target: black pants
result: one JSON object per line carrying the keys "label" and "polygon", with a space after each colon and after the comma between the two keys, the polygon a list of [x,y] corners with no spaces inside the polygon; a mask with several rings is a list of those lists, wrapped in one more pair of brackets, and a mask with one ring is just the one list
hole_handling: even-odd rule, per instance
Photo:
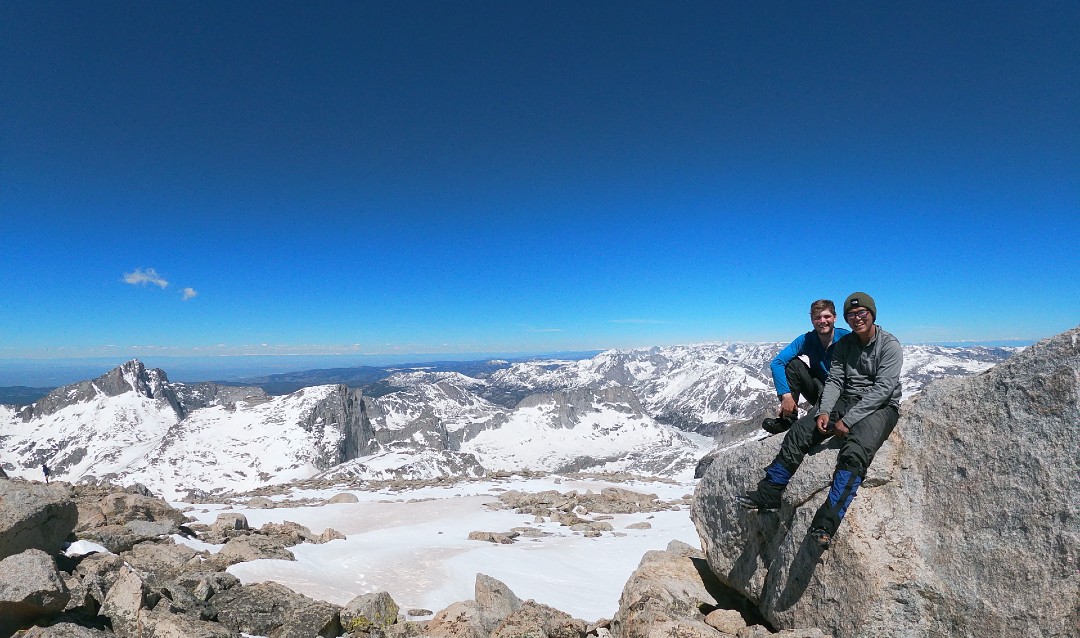
{"label": "black pants", "polygon": [[797,406],[800,401],[800,394],[809,403],[816,406],[820,400],[823,389],[823,383],[812,376],[808,365],[801,359],[797,357],[789,362],[785,368],[785,374],[791,393]]}
{"label": "black pants", "polygon": [[[844,437],[837,460],[830,494],[815,516],[812,527],[821,527],[834,534],[876,453],[891,433],[898,420],[898,412],[895,406],[889,405],[874,412],[855,423],[845,423],[851,431]],[[779,463],[789,476],[796,471],[809,451],[833,434],[824,434],[816,429],[816,417],[812,414],[799,419],[786,434],[774,464]],[[847,408],[857,397],[842,396],[830,416],[830,427],[842,417]]]}

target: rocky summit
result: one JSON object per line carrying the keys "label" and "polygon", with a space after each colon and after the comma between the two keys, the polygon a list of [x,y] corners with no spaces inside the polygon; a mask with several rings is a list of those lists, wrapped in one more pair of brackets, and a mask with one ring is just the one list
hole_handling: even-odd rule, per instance
{"label": "rocky summit", "polygon": [[747,596],[776,628],[818,627],[839,638],[894,636],[1061,637],[1080,635],[1080,458],[1080,331],[1079,327],[1033,346],[977,377],[936,381],[904,406],[896,429],[878,454],[830,549],[823,550],[807,536],[808,523],[828,492],[838,446],[828,442],[808,456],[784,494],[782,507],[776,512],[745,511],[736,505],[735,497],[755,485],[779,448],[781,435],[718,452],[697,489],[691,511],[711,570],[722,582]]}

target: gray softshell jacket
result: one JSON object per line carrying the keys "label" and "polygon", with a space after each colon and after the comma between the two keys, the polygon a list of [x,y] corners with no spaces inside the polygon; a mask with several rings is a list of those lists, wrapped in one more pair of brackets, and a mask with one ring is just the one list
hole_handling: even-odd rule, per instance
{"label": "gray softshell jacket", "polygon": [[876,325],[876,334],[866,346],[862,346],[856,334],[852,333],[844,336],[835,344],[832,360],[817,415],[829,414],[841,396],[859,397],[856,402],[848,402],[849,406],[843,417],[844,422],[850,426],[887,405],[899,406],[902,393],[900,378],[903,361],[902,347],[895,337]]}

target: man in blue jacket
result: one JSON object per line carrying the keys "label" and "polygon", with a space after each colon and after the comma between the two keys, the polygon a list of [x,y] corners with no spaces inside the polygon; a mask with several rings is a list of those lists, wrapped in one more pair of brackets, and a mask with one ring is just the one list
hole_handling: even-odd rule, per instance
{"label": "man in blue jacket", "polygon": [[[765,418],[761,427],[773,435],[788,430],[798,417],[798,403],[802,397],[813,406],[818,405],[832,356],[833,344],[850,331],[842,328],[835,328],[836,316],[834,303],[827,299],[820,299],[811,303],[810,316],[814,329],[797,337],[772,360],[770,366],[777,395],[781,402],[777,418]],[[809,366],[801,358],[802,354],[809,358]]]}

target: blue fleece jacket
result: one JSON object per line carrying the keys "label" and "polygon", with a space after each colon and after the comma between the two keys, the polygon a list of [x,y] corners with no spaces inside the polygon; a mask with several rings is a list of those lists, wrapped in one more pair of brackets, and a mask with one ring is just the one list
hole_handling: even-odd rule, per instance
{"label": "blue fleece jacket", "polygon": [[822,347],[820,340],[815,331],[810,331],[799,336],[786,347],[771,361],[770,366],[778,398],[791,391],[787,382],[785,368],[790,361],[799,356],[806,355],[809,359],[811,375],[824,383],[828,375],[834,346],[841,337],[850,333],[846,328],[835,328],[832,342],[827,349]]}

